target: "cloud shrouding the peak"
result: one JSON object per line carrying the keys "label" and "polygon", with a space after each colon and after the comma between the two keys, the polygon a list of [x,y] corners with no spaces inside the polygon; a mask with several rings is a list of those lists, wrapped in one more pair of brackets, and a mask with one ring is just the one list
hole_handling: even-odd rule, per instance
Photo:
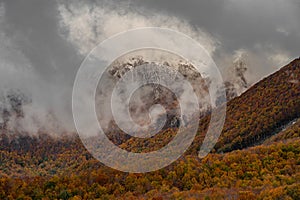
{"label": "cloud shrouding the peak", "polygon": [[131,29],[147,27],[156,27],[167,28],[182,32],[186,34],[201,43],[209,53],[213,53],[216,49],[219,42],[210,35],[199,28],[191,26],[187,21],[178,18],[174,16],[170,16],[162,14],[157,14],[152,16],[142,15],[136,11],[129,12],[126,7],[111,8],[109,5],[101,5],[78,2],[69,4],[60,3],[58,7],[61,19],[60,24],[62,29],[61,32],[66,36],[68,40],[75,44],[81,54],[87,55],[95,46],[104,40],[114,35]]}
{"label": "cloud shrouding the peak", "polygon": [[[289,62],[297,55],[286,48],[284,40],[289,40],[287,34],[292,36],[297,34],[296,30],[300,29],[296,21],[298,15],[292,2],[288,2],[284,4],[280,1],[260,3],[256,2],[228,0],[222,3],[214,4],[215,1],[203,3],[203,5],[197,7],[193,3],[193,1],[168,3],[168,8],[164,7],[164,1],[151,4],[151,0],[147,3],[143,4],[134,1],[128,4],[122,3],[117,7],[112,3],[105,1],[101,3],[84,3],[77,1],[68,2],[60,1],[58,8],[60,15],[60,25],[62,35],[73,44],[80,54],[85,55],[102,41],[118,33],[131,29],[143,27],[151,27],[155,26],[173,29],[184,33],[196,40],[206,48],[222,71],[227,71],[233,64],[234,54],[241,49],[247,54],[249,70],[247,76],[251,85]],[[154,16],[149,7],[155,8],[157,12]],[[209,11],[209,8],[219,10],[218,13]],[[199,13],[194,12],[195,7],[198,9]],[[261,23],[257,23],[261,17]],[[277,12],[272,12],[275,8]],[[198,17],[194,19],[196,13]],[[210,25],[205,23],[210,21]],[[187,18],[181,17],[187,15]],[[159,10],[165,8],[164,11]]]}
{"label": "cloud shrouding the peak", "polygon": [[[118,33],[131,29],[145,27],[161,27],[173,29],[186,34],[196,40],[206,48],[220,69],[225,79],[237,81],[235,62],[237,58],[244,62],[247,69],[243,73],[241,77],[246,79],[247,84],[251,85],[282,67],[300,54],[300,2],[296,0],[283,1],[279,0],[226,0],[222,1],[216,0],[171,0],[150,0],[146,1],[134,0],[105,0],[95,1],[91,0],[83,1],[59,0],[55,1],[41,0],[14,1],[0,0],[0,113],[5,109],[14,110],[8,103],[7,95],[13,90],[15,94],[23,93],[31,101],[25,101],[23,110],[25,114],[22,119],[18,118],[9,124],[22,131],[36,132],[43,127],[55,132],[63,130],[74,131],[71,106],[72,98],[72,88],[77,70],[85,56],[98,44],[104,40]],[[4,119],[0,117],[0,125]]]}

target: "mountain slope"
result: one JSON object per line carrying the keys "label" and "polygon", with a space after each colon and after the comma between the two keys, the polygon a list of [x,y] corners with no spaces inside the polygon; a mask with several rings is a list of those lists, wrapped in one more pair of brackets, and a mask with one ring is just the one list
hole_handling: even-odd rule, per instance
{"label": "mountain slope", "polygon": [[258,142],[262,141],[273,134],[277,129],[295,119],[300,117],[300,59],[297,59],[273,74],[256,84],[239,97],[229,102],[227,109],[227,113],[226,120],[222,135],[216,147],[217,151],[229,151],[237,149],[240,149],[251,146]]}
{"label": "mountain slope", "polygon": [[[216,152],[227,152],[252,146],[262,143],[266,139],[280,131],[281,127],[287,124],[295,119],[300,117],[300,59],[296,59],[288,65],[254,85],[248,90],[240,96],[228,102],[225,122],[223,130],[218,142],[215,147]],[[155,150],[160,148],[169,142],[176,133],[176,129],[169,129],[164,131],[156,136],[146,140],[133,138],[121,144],[121,147],[128,150],[138,152],[145,152]],[[210,116],[208,115],[200,119],[198,133],[192,145],[187,154],[191,154],[196,155],[205,136],[209,122]]]}
{"label": "mountain slope", "polygon": [[[34,137],[23,135],[6,136],[4,132],[0,134],[0,199],[190,199],[300,199],[300,140],[299,136],[300,86],[300,59],[297,59],[277,72],[259,82],[243,94],[229,102],[225,125],[221,136],[213,152],[203,159],[198,159],[197,152],[205,134],[209,120],[209,114],[200,120],[198,133],[191,147],[184,156],[168,167],[154,172],[142,174],[132,174],[120,172],[104,166],[90,155],[84,147],[78,137],[71,138],[67,137],[55,138],[42,134]],[[169,128],[146,143],[142,140],[130,139],[119,145],[125,149],[139,152],[158,148],[169,142],[176,133],[176,128]]]}

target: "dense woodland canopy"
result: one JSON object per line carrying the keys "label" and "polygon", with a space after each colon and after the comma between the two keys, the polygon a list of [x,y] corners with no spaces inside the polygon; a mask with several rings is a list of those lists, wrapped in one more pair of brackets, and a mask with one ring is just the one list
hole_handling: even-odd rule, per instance
{"label": "dense woodland canopy", "polygon": [[[90,155],[77,137],[71,137],[53,138],[46,134],[41,134],[35,137],[23,135],[6,135],[3,129],[1,133],[0,148],[0,199],[157,199],[258,199],[300,199],[300,84],[300,59],[297,59],[277,72],[259,82],[243,94],[228,103],[226,120],[222,134],[214,150],[205,159],[198,159],[197,154],[208,125],[210,116],[208,115],[200,119],[198,133],[192,145],[185,155],[171,165],[158,171],[144,174],[133,174],[120,172],[104,166]],[[176,128],[170,128],[147,142],[131,138],[118,145],[122,148],[137,152],[145,152],[159,148],[169,142],[176,133]]]}

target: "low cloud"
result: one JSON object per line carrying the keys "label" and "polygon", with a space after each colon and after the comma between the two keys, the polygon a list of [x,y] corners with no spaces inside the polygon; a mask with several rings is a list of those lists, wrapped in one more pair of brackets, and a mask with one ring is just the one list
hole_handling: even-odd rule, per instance
{"label": "low cloud", "polygon": [[[173,29],[184,33],[196,40],[205,47],[216,62],[226,80],[237,83],[241,80],[250,86],[286,64],[299,55],[300,47],[299,1],[285,1],[275,0],[257,1],[243,0],[209,1],[183,0],[140,1],[136,0],[126,1],[69,1],[61,0],[55,1],[29,0],[20,2],[6,1],[0,2],[0,108],[10,110],[11,114],[11,120],[8,125],[15,128],[19,131],[27,131],[33,133],[46,129],[52,132],[74,131],[71,107],[72,86],[77,71],[83,59],[97,44],[113,35],[130,29],[155,26]],[[31,101],[24,101],[23,108],[24,116],[16,118],[14,111],[8,102],[7,95],[11,91],[20,96],[24,95]],[[235,61],[239,57],[245,64],[247,70],[242,70],[243,74],[235,72]],[[3,123],[4,119],[0,117],[0,123]],[[241,88],[241,93],[246,88]]]}
{"label": "low cloud", "polygon": [[125,6],[124,7],[112,8],[108,3],[104,5],[102,4],[99,5],[95,4],[85,3],[81,1],[72,1],[72,3],[65,3],[61,2],[58,6],[61,21],[60,22],[62,34],[78,48],[79,53],[86,55],[89,52],[99,43],[108,38],[114,35],[131,29],[145,27],[157,27],[173,29],[184,33],[201,43],[206,48],[209,53],[213,53],[218,45],[219,41],[206,32],[197,27],[192,26],[185,20],[180,19],[176,17],[161,14],[157,14],[149,16],[147,14],[143,15],[139,13],[147,13],[141,8],[136,8],[133,10]]}

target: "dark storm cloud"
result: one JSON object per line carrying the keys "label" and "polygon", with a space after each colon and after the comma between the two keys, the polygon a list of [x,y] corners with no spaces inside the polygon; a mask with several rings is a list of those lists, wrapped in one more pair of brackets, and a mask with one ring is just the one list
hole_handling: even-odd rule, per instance
{"label": "dark storm cloud", "polygon": [[290,51],[293,56],[300,55],[300,11],[300,1],[294,0],[267,0],[265,1],[251,0],[188,0],[184,1],[180,0],[149,0],[147,1],[135,1],[135,3],[141,6],[145,6],[159,12],[166,12],[173,15],[178,15],[190,20],[193,25],[198,26],[206,30],[213,35],[221,40],[223,50],[228,51],[233,51],[240,48],[253,48],[255,44],[270,44]]}
{"label": "dark storm cloud", "polygon": [[[216,53],[222,52],[231,53],[239,49],[257,50],[257,45],[263,46],[261,50],[268,48],[277,48],[289,52],[292,57],[297,57],[300,53],[300,24],[297,19],[300,19],[300,2],[296,0],[281,1],[281,0],[252,1],[246,0],[175,0],[119,1],[105,1],[106,3],[102,4],[103,1],[94,1],[90,0],[89,4],[97,4],[97,6],[109,6],[113,9],[124,11],[124,15],[131,12],[136,12],[140,15],[155,15],[161,13],[180,18],[187,19],[193,26],[202,28],[221,42],[221,46]],[[35,69],[46,79],[67,79],[67,83],[71,83],[82,58],[77,54],[77,50],[66,40],[59,33],[59,16],[56,1],[38,0],[29,0],[25,1],[4,1],[5,11],[5,32],[10,35],[23,53],[30,61]],[[128,8],[124,9],[117,9],[122,6]],[[139,13],[139,7],[144,9]],[[71,5],[73,1],[68,1]]]}
{"label": "dark storm cloud", "polygon": [[[173,0],[121,1],[87,1],[98,6],[110,6],[112,10],[124,11],[124,15],[131,12],[136,12],[140,15],[155,15],[161,13],[180,18],[187,19],[194,27],[199,27],[218,39],[221,43],[221,47],[217,50],[216,55],[225,52],[229,54],[239,49],[245,49],[257,51],[257,45],[262,46],[260,51],[266,50],[266,48],[274,48],[286,51],[293,57],[300,55],[300,23],[297,22],[300,17],[300,2],[295,0],[284,1],[278,0],[268,0],[264,1],[252,0],[188,0],[184,1],[180,0]],[[47,79],[51,78],[62,79],[67,78],[70,84],[82,58],[77,54],[77,50],[59,34],[58,22],[59,24],[57,5],[56,1],[38,0],[30,0],[28,1],[4,1],[6,10],[5,23],[8,27],[6,30],[9,35],[13,35],[19,47],[38,72]],[[73,1],[61,1],[70,3],[71,5]],[[118,9],[118,7],[128,7],[124,9]],[[139,12],[139,7],[144,9]]]}
{"label": "dark storm cloud", "polygon": [[60,35],[58,31],[58,14],[55,1],[39,0],[27,0],[25,1],[5,1],[5,7],[6,13],[5,17],[6,31],[8,35],[11,35],[14,41],[22,52],[30,61],[34,68],[42,77],[44,79],[51,81],[62,81],[62,83],[68,84],[72,83],[76,70],[79,66],[81,59],[76,53],[76,50],[65,40]]}

